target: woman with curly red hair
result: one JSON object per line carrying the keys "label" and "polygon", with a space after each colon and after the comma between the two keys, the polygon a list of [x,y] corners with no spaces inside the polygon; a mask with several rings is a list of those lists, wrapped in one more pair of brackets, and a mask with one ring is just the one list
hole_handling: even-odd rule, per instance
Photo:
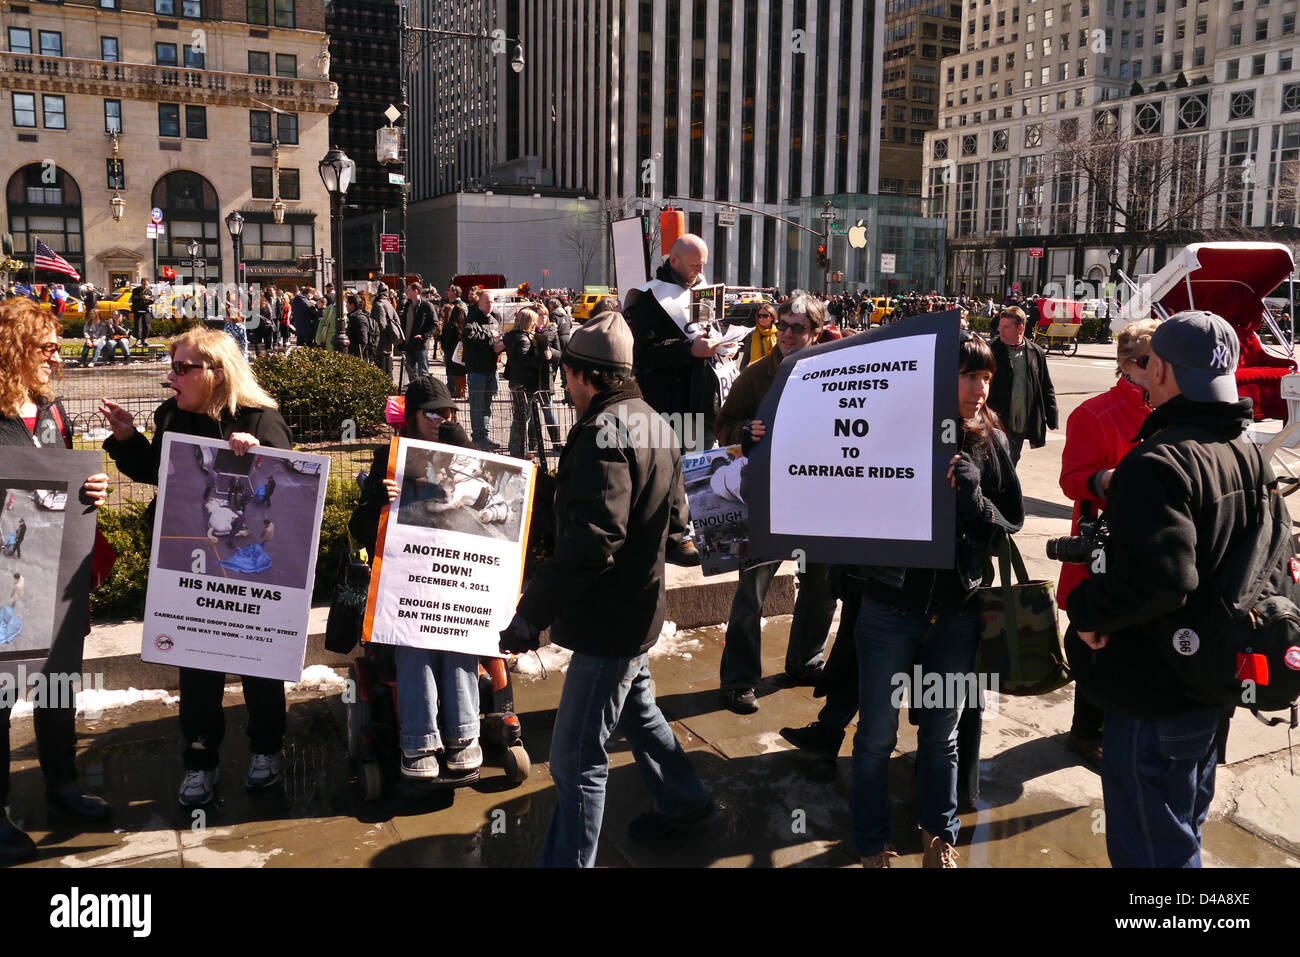
{"label": "woman with curly red hair", "polygon": [[[11,299],[0,303],[0,446],[71,447],[71,433],[67,419],[50,383],[60,369],[58,320],[27,299]],[[46,784],[47,800],[52,807],[78,818],[101,821],[109,816],[109,806],[102,798],[83,792],[75,770],[75,704],[52,708],[53,702],[36,701],[33,716],[39,760]],[[0,865],[33,859],[36,847],[30,838],[9,820],[5,808],[9,790],[11,705],[0,703],[0,848]],[[101,473],[87,477],[81,489],[83,501],[98,507],[106,496],[108,476]]]}

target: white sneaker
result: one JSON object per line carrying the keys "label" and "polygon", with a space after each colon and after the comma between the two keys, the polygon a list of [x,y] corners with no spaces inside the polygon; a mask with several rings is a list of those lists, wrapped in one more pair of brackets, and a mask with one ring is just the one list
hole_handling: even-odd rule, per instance
{"label": "white sneaker", "polygon": [[448,747],[445,758],[445,762],[448,772],[463,773],[480,769],[483,762],[483,754],[477,739],[473,739],[467,744],[457,747]]}
{"label": "white sneaker", "polygon": [[219,776],[219,768],[208,771],[200,770],[187,771],[180,788],[178,798],[180,805],[188,807],[195,807],[207,804],[212,801],[215,785]]}
{"label": "white sneaker", "polygon": [[269,787],[280,781],[281,777],[282,758],[280,754],[252,754],[245,782],[246,788],[253,789]]}
{"label": "white sneaker", "polygon": [[436,751],[425,751],[409,752],[403,749],[401,763],[401,774],[407,778],[426,780],[435,779],[439,776],[439,763]]}

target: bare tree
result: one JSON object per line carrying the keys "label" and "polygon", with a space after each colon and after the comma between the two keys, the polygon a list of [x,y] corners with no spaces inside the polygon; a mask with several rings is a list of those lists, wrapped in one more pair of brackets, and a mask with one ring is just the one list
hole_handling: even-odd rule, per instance
{"label": "bare tree", "polygon": [[602,241],[599,228],[594,227],[586,216],[581,216],[560,233],[560,240],[563,246],[573,251],[579,269],[580,279],[579,289],[584,288],[587,284],[587,279],[592,263],[600,250]]}

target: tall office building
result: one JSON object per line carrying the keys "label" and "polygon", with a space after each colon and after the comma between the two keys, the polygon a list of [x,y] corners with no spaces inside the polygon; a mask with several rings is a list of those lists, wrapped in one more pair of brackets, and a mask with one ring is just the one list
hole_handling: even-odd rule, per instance
{"label": "tall office building", "polygon": [[[235,282],[235,249],[224,219],[236,211],[244,217],[241,260],[247,282],[313,281],[313,274],[298,261],[329,244],[328,199],[316,167],[328,148],[328,116],[337,103],[337,88],[327,77],[323,0],[67,0],[61,3],[4,3],[0,12],[5,51],[0,54],[0,170],[6,184],[0,208],[4,231],[14,234],[17,258],[29,263],[37,237],[67,259],[86,279],[111,287],[174,269],[177,281]],[[155,240],[146,234],[154,209],[163,231]],[[188,242],[197,241],[201,266],[189,266]],[[283,204],[283,223],[276,223],[275,197]]]}
{"label": "tall office building", "polygon": [[[1300,218],[1300,82],[1295,4],[1255,0],[966,0],[962,52],[945,60],[940,130],[925,137],[926,189],[930,214],[948,219],[947,285],[950,291],[989,292],[1014,286],[1026,294],[1071,277],[1101,284],[1111,276],[1110,250],[1118,249],[1123,267],[1139,273],[1153,272],[1184,244],[1203,238],[1295,239]],[[1114,151],[1108,174],[1097,176],[1098,142]]]}

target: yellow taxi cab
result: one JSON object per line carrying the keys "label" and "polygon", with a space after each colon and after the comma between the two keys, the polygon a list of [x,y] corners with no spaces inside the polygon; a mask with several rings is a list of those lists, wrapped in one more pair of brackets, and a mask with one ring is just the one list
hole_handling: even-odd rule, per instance
{"label": "yellow taxi cab", "polygon": [[115,294],[107,295],[99,299],[96,308],[100,320],[108,320],[113,313],[120,311],[130,312],[131,287],[127,286],[117,290]]}
{"label": "yellow taxi cab", "polygon": [[894,310],[892,297],[876,297],[871,300],[872,304],[871,321],[874,324],[885,323]]}
{"label": "yellow taxi cab", "polygon": [[[618,297],[617,289],[607,287],[587,287],[583,294],[574,301],[572,309],[572,316],[575,320],[584,321],[590,316],[591,309],[602,299],[608,296]],[[592,288],[598,290],[593,292]]]}
{"label": "yellow taxi cab", "polygon": [[[67,320],[80,320],[84,318],[85,312],[84,305],[81,300],[75,297],[65,287],[64,291],[67,295],[67,304],[61,318]],[[38,294],[42,297],[38,304],[42,311],[49,313],[53,311],[53,300],[48,299],[47,286],[37,286]]]}

